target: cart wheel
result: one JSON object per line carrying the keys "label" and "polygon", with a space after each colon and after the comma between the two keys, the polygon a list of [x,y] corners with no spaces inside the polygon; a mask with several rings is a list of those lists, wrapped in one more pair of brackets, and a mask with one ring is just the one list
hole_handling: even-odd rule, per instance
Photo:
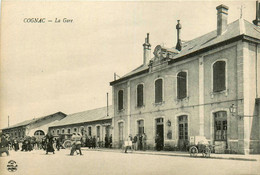
{"label": "cart wheel", "polygon": [[206,157],[210,157],[211,151],[212,150],[208,147],[205,148],[205,154],[204,152],[205,156]]}
{"label": "cart wheel", "polygon": [[190,151],[190,156],[197,156],[198,152],[198,150],[196,146],[192,146],[191,148],[190,146],[189,153]]}
{"label": "cart wheel", "polygon": [[63,145],[65,149],[67,149],[71,147],[71,141],[70,140],[66,140]]}

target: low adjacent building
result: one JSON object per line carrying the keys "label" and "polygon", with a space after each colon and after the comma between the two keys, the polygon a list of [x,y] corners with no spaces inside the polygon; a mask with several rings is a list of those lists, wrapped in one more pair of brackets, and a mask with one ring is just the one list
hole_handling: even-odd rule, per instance
{"label": "low adjacent building", "polygon": [[[112,133],[112,128],[111,126],[113,113],[112,106],[108,106],[110,107],[104,107],[85,111],[72,114],[69,115],[65,118],[56,123],[49,127],[49,131],[56,137],[62,135],[64,139],[70,139],[71,135],[75,132],[80,133],[84,136],[92,137],[94,136],[99,138],[101,142],[105,142],[105,135],[110,136]],[[108,111],[111,111],[109,115]]]}
{"label": "low adjacent building", "polygon": [[49,126],[58,121],[66,117],[66,114],[65,114],[61,112],[58,112],[53,114],[41,117],[28,120],[22,122],[6,128],[3,128],[2,131],[4,134],[8,134],[11,138],[15,138],[19,139],[24,137],[26,136],[30,136],[41,137],[47,134]]}

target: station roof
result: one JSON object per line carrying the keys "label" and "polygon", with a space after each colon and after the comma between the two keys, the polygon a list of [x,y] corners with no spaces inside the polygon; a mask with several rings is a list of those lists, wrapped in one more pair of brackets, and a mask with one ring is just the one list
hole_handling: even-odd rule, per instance
{"label": "station roof", "polygon": [[113,110],[112,106],[109,106],[108,108],[109,112],[109,116],[107,116],[107,107],[103,107],[95,109],[85,111],[72,114],[67,115],[67,117],[57,122],[55,122],[55,124],[50,126],[50,127],[54,127],[70,125],[84,123],[90,122],[103,120],[112,119],[113,114]]}
{"label": "station roof", "polygon": [[26,126],[30,124],[32,124],[36,122],[38,122],[42,120],[57,114],[60,114],[66,116],[66,114],[61,112],[56,112],[58,113],[51,114],[49,115],[36,118],[35,118],[21,122],[16,124],[9,127],[3,128],[2,130],[10,129],[19,127]]}

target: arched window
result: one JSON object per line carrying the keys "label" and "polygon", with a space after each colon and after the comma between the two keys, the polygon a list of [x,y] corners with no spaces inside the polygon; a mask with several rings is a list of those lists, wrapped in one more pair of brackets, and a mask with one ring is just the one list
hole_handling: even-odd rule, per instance
{"label": "arched window", "polygon": [[161,79],[157,79],[155,82],[155,103],[159,103],[163,101],[163,80]]}
{"label": "arched window", "polygon": [[92,136],[92,127],[88,127],[88,136]]}
{"label": "arched window", "polygon": [[177,97],[178,99],[182,99],[187,97],[187,73],[185,72],[179,72],[177,75]]}
{"label": "arched window", "polygon": [[142,107],[144,105],[143,100],[143,84],[139,84],[137,87],[137,107]]}
{"label": "arched window", "polygon": [[77,132],[77,128],[74,128],[74,132]]}
{"label": "arched window", "polygon": [[45,131],[40,130],[36,130],[38,131],[35,131],[34,135],[36,136],[37,135],[45,135],[44,132]]}
{"label": "arched window", "polygon": [[64,134],[65,133],[65,129],[62,129],[62,134]]}
{"label": "arched window", "polygon": [[68,135],[69,134],[71,133],[71,129],[69,127],[67,130]]}
{"label": "arched window", "polygon": [[123,90],[119,90],[118,93],[118,110],[122,110],[123,108]]}
{"label": "arched window", "polygon": [[97,128],[97,135],[96,133],[97,137],[100,137],[100,126],[95,127]]}
{"label": "arched window", "polygon": [[213,64],[213,92],[219,92],[225,90],[226,90],[226,62],[224,61],[218,61]]}
{"label": "arched window", "polygon": [[60,134],[60,130],[57,130],[57,135],[59,135]]}

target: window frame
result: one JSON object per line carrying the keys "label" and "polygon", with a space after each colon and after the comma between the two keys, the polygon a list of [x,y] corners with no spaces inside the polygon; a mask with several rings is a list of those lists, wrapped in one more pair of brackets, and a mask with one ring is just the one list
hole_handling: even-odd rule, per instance
{"label": "window frame", "polygon": [[[164,101],[164,78],[163,77],[159,77],[155,79],[154,82],[154,104],[162,104]],[[156,102],[156,85],[155,84],[157,80],[158,80],[161,79],[162,81],[162,100],[160,102]]]}
{"label": "window frame", "polygon": [[[145,95],[144,91],[145,93],[145,88],[144,83],[140,83],[136,85],[136,107],[140,108],[145,106],[145,102],[144,104],[145,99]],[[142,103],[144,103],[142,105],[138,105],[138,86],[141,85],[143,86],[143,99]]]}
{"label": "window frame", "polygon": [[[177,72],[176,75],[176,84],[175,82],[176,86],[176,98],[177,100],[181,100],[185,99],[189,97],[189,89],[188,91],[189,87],[189,83],[188,78],[189,77],[188,70],[181,70]],[[182,72],[185,72],[186,74],[186,97],[182,98],[178,98],[178,74]]]}
{"label": "window frame", "polygon": [[[124,89],[120,89],[119,91],[118,89],[117,96],[117,110],[120,111],[124,110]],[[122,109],[119,108],[119,92],[122,91]]]}
{"label": "window frame", "polygon": [[[214,133],[214,141],[227,141],[227,139],[228,133],[227,135],[228,129],[228,115],[227,111],[224,111],[220,110],[222,111],[217,111],[213,113],[214,118],[213,122],[214,130],[213,129]],[[226,113],[225,119],[226,120],[222,119],[216,120],[217,113],[222,113],[220,112]],[[220,122],[220,130],[217,129],[216,121]],[[220,134],[221,138],[217,138],[217,131],[220,131]],[[225,121],[225,125],[226,129],[224,129],[224,121]],[[225,138],[222,137],[225,136]],[[225,130],[225,134],[224,132]]]}
{"label": "window frame", "polygon": [[[87,135],[91,137],[92,137],[93,132],[92,131],[92,126],[88,126],[87,129]],[[89,128],[90,128],[90,129],[89,130]],[[90,131],[90,132],[89,133],[89,131]]]}
{"label": "window frame", "polygon": [[[212,94],[216,94],[224,92],[227,92],[228,88],[228,71],[227,67],[228,69],[228,64],[227,59],[223,58],[224,59],[218,59],[214,61],[211,65],[211,90]],[[213,67],[216,62],[218,62],[219,61],[224,61],[225,63],[225,89],[220,91],[216,91],[215,93],[214,89],[214,67]]]}

